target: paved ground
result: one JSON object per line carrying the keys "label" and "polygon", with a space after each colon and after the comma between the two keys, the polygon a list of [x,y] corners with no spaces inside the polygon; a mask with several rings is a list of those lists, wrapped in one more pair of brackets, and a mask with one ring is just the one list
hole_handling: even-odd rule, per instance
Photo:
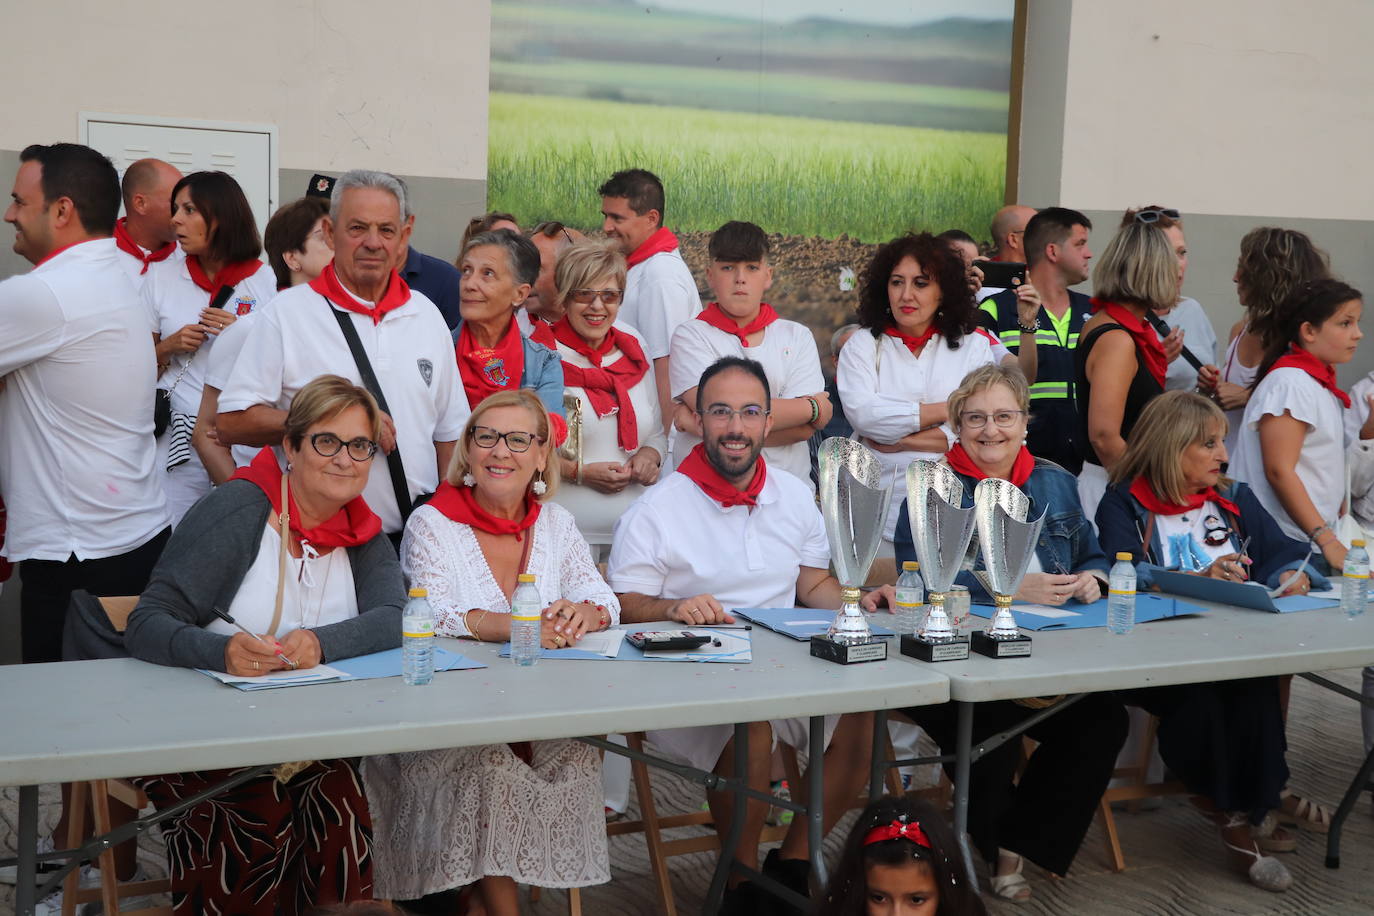
{"label": "paved ground", "polygon": [[[1001,914],[1170,914],[1374,914],[1374,819],[1367,794],[1360,799],[1344,833],[1341,870],[1324,868],[1324,838],[1303,833],[1297,853],[1282,857],[1295,877],[1295,887],[1285,894],[1267,894],[1226,871],[1222,850],[1213,828],[1180,799],[1166,799],[1159,808],[1135,814],[1121,813],[1117,819],[1129,868],[1119,875],[1110,871],[1099,824],[1094,826],[1068,880],[1056,881],[1037,871],[1029,875],[1035,895],[1027,905],[993,904],[993,913]],[[1289,759],[1295,790],[1334,805],[1360,758],[1358,715],[1354,704],[1300,680],[1294,680],[1289,722]],[[654,912],[654,891],[641,836],[626,836],[611,841],[613,883],[583,892],[584,912],[597,916],[636,916]],[[714,856],[700,854],[675,858],[672,865],[677,905],[682,913],[698,913],[708,882]],[[654,780],[661,811],[697,810],[701,793],[686,783],[659,774]],[[0,790],[0,855],[9,855],[14,848],[15,790]],[[140,855],[151,874],[163,873],[160,840],[145,837]],[[563,893],[548,892],[528,911],[539,916],[567,912]],[[13,912],[13,888],[0,885],[0,914]],[[45,791],[44,830],[55,815],[52,789]],[[1358,671],[1337,672],[1337,681],[1358,690]],[[845,824],[826,845],[833,857]]]}

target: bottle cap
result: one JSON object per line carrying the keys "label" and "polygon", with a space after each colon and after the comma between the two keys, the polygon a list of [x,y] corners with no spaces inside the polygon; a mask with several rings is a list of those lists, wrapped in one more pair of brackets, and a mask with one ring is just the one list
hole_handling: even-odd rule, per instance
{"label": "bottle cap", "polygon": [[1362,539],[1353,539],[1351,543],[1351,547],[1366,547],[1366,542]]}
{"label": "bottle cap", "polygon": [[427,588],[413,587],[408,590],[409,597],[427,597]]}
{"label": "bottle cap", "polygon": [[534,574],[522,573],[517,576],[517,581],[520,583],[532,583],[536,581],[536,578]]}
{"label": "bottle cap", "polygon": [[1118,552],[1114,555],[1116,560],[1130,562],[1132,559],[1132,554],[1128,552]]}
{"label": "bottle cap", "polygon": [[915,561],[904,561],[901,568],[905,571],[919,570],[919,562]]}

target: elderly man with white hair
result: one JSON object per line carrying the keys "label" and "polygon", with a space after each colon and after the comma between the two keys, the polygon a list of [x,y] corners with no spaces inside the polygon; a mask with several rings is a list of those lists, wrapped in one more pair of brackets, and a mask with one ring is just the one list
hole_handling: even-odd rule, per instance
{"label": "elderly man with white hair", "polygon": [[320,374],[338,374],[373,391],[385,412],[382,442],[390,473],[372,473],[363,495],[389,534],[399,534],[416,497],[433,491],[444,474],[469,411],[459,380],[451,335],[438,309],[422,294],[411,290],[397,272],[407,256],[410,232],[403,184],[394,176],[379,171],[355,170],[343,174],[334,185],[326,228],[334,240],[335,259],[315,281],[281,292],[251,331],[219,401],[218,434],[222,443],[254,446],[279,445],[287,408],[295,393]]}

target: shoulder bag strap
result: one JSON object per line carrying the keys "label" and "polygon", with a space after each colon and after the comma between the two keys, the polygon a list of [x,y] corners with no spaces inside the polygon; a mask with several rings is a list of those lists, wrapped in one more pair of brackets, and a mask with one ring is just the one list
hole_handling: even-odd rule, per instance
{"label": "shoulder bag strap", "polygon": [[281,480],[281,495],[279,519],[280,546],[278,572],[278,582],[276,590],[274,611],[268,631],[275,639],[282,614],[284,591],[284,584],[286,579],[289,542],[289,517],[290,513],[287,488],[287,474],[283,473]]}
{"label": "shoulder bag strap", "polygon": [[[391,416],[391,411],[350,316],[332,305],[327,298],[322,296],[329,310],[337,321],[354,359],[364,386],[375,398],[380,409]],[[409,489],[398,444],[386,457],[394,494],[403,525],[413,511],[414,505],[409,494]]]}

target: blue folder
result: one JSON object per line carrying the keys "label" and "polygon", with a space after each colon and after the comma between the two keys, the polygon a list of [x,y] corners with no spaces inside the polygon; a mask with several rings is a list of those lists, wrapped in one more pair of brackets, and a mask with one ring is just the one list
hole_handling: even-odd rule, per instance
{"label": "blue folder", "polygon": [[[780,634],[799,641],[807,641],[813,636],[825,634],[835,615],[835,611],[800,608],[742,608],[729,611],[732,615],[755,623]],[[868,615],[871,631],[874,636],[887,637],[897,635],[894,630],[874,624],[872,615]]]}
{"label": "blue folder", "polygon": [[[347,674],[349,680],[358,680],[398,676],[402,675],[402,649],[398,648],[328,663],[332,667]],[[436,646],[434,650],[434,668],[435,672],[484,668],[486,665]]]}
{"label": "blue folder", "polygon": [[1164,591],[1225,604],[1276,613],[1286,613],[1338,606],[1340,601],[1306,595],[1294,595],[1272,598],[1263,586],[1250,582],[1234,582],[1168,570],[1154,570],[1154,582]]}
{"label": "blue folder", "polygon": [[[1011,609],[1018,627],[1032,631],[1102,627],[1107,625],[1107,599],[1085,604],[1072,601],[1042,613],[1023,610],[1014,604]],[[1171,597],[1140,593],[1136,598],[1135,623],[1141,623],[1181,616],[1208,613],[1206,608],[1184,602]],[[971,609],[972,615],[984,618],[992,618],[995,607],[975,604]]]}

